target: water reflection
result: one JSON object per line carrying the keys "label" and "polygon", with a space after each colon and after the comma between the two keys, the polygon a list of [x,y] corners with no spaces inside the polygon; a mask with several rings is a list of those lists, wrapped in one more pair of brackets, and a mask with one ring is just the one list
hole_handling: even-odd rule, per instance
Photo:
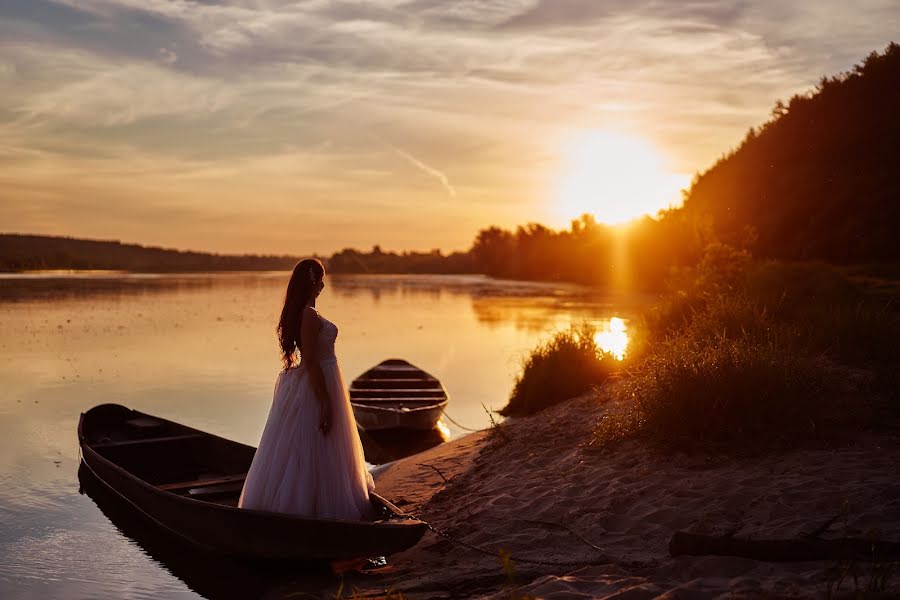
{"label": "water reflection", "polygon": [[629,341],[626,323],[621,317],[613,317],[603,322],[599,323],[597,331],[594,336],[594,340],[598,347],[611,354],[619,360],[623,360],[625,356]]}
{"label": "water reflection", "polygon": [[[113,401],[256,447],[265,423],[280,362],[274,332],[289,273],[170,275],[71,275],[56,277],[0,275],[0,484],[0,597],[193,598],[197,596],[120,537],[88,499],[75,494],[72,477],[79,460],[75,435],[79,413],[98,403]],[[495,281],[483,277],[419,276],[332,276],[319,309],[340,328],[337,349],[346,383],[388,357],[404,358],[436,376],[448,390],[449,437],[491,425],[482,405],[497,409],[505,405],[523,357],[548,333],[585,321],[598,324],[613,341],[631,333],[629,319],[640,305],[578,287]],[[432,433],[416,440],[370,439],[377,446],[366,449],[371,462],[381,462],[447,438]],[[164,557],[165,565],[204,596],[227,597],[232,585],[220,589],[204,575],[196,578],[191,559]],[[271,583],[247,572],[243,597],[259,597],[254,585],[279,585],[291,578],[273,574]],[[242,573],[239,565],[209,563],[205,572],[229,582],[228,573]],[[105,560],[93,560],[83,548],[104,548]]]}
{"label": "water reflection", "polygon": [[122,534],[150,558],[182,581],[192,590],[210,600],[243,600],[249,598],[274,597],[317,592],[335,581],[328,563],[277,563],[270,561],[252,561],[215,555],[189,545],[161,528],[100,481],[82,462],[78,470],[79,492],[87,495]]}
{"label": "water reflection", "polygon": [[359,431],[364,451],[366,461],[373,465],[380,465],[421,452],[434,447],[450,439],[450,429],[440,420],[435,428],[427,431],[407,430],[387,430]]}

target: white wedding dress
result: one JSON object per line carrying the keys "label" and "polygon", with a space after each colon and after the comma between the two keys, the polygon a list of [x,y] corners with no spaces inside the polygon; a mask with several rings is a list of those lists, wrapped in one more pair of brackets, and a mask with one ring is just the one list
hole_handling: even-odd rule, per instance
{"label": "white wedding dress", "polygon": [[324,435],[320,429],[320,405],[313,388],[305,358],[296,366],[282,371],[276,380],[273,403],[257,450],[248,473],[238,506],[243,508],[279,512],[314,517],[354,520],[368,519],[372,513],[369,494],[374,488],[373,481],[365,466],[363,450],[334,350],[338,329],[333,323],[320,316],[322,325],[317,342],[317,354],[332,407],[331,429]]}

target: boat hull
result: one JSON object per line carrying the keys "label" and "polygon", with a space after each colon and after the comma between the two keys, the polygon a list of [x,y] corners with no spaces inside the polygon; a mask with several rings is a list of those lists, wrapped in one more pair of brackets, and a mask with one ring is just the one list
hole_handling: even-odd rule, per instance
{"label": "boat hull", "polygon": [[[405,518],[387,501],[373,494],[373,505],[394,515],[388,519],[371,522],[312,518],[245,509],[196,499],[165,491],[130,472],[103,454],[103,444],[90,444],[85,434],[85,421],[91,419],[89,411],[82,416],[79,426],[79,439],[84,463],[99,480],[154,522],[185,541],[207,550],[227,555],[268,559],[305,559],[334,560],[387,555],[410,547],[419,541],[425,530],[426,524]],[[194,443],[206,443],[222,455],[224,464],[209,466],[232,471],[246,471],[255,452],[254,448],[181,426],[185,431],[194,431],[203,436],[184,440]],[[188,456],[181,450],[172,456]],[[130,410],[136,416],[148,416]]]}
{"label": "boat hull", "polygon": [[436,405],[408,410],[388,409],[375,406],[351,403],[358,426],[366,431],[393,429],[429,430],[434,429],[447,403],[445,401]]}
{"label": "boat hull", "polygon": [[353,380],[349,392],[350,400],[358,426],[365,431],[396,429],[429,430],[435,428],[449,399],[443,385],[432,375],[402,359],[387,359]]}

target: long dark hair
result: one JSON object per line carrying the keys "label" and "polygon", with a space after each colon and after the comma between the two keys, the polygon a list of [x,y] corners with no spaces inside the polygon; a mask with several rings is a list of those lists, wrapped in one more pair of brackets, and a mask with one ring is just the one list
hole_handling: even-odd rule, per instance
{"label": "long dark hair", "polygon": [[280,346],[284,368],[290,368],[295,364],[300,346],[300,336],[303,314],[306,305],[312,297],[325,272],[322,262],[314,258],[308,258],[299,262],[294,268],[286,291],[284,304],[276,331]]}

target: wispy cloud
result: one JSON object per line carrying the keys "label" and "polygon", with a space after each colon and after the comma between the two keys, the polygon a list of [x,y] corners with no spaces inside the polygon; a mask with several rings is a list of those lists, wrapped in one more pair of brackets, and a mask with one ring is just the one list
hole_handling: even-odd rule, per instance
{"label": "wispy cloud", "polygon": [[219,81],[183,74],[149,63],[131,64],[97,64],[94,71],[70,82],[62,83],[53,89],[35,94],[19,109],[31,119],[50,119],[79,126],[96,127],[128,125],[146,119],[168,116],[211,115],[226,106],[233,91]]}

